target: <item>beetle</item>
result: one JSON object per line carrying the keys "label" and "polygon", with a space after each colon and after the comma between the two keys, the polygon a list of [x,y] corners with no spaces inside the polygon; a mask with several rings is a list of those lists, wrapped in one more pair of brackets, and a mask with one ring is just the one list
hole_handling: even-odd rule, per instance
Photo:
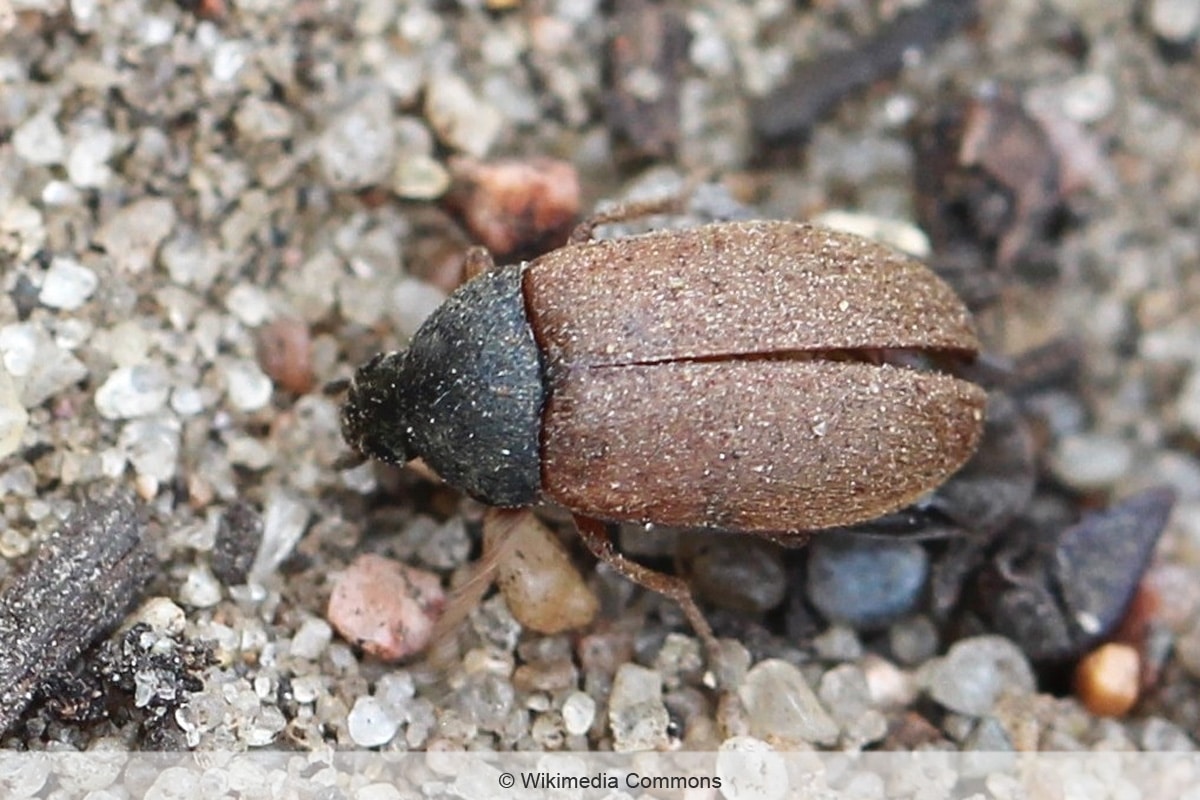
{"label": "beetle", "polygon": [[857,236],[790,221],[738,221],[598,241],[591,235],[596,225],[630,216],[620,211],[581,224],[566,245],[530,261],[499,267],[479,255],[479,274],[462,285],[417,331],[407,350],[380,354],[355,371],[341,417],[344,439],[362,455],[397,464],[419,457],[448,483],[490,506],[509,508],[555,503],[571,511],[588,549],[632,580],[675,599],[708,645],[716,641],[682,578],[651,570],[614,551],[607,523],[630,522],[758,534],[789,544],[803,543],[811,531],[861,522],[904,507],[941,484],[970,458],[981,436],[987,395],[981,386],[937,368],[974,359],[980,347],[970,313],[952,289],[920,262]]}

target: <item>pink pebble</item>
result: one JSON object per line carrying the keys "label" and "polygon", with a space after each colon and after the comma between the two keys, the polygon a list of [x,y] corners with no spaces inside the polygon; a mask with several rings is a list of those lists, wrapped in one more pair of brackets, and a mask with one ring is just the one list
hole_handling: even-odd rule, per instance
{"label": "pink pebble", "polygon": [[419,652],[428,645],[436,622],[445,604],[445,596],[439,576],[378,555],[365,554],[358,557],[337,579],[329,601],[327,619],[340,635],[370,654],[385,660],[398,660]]}

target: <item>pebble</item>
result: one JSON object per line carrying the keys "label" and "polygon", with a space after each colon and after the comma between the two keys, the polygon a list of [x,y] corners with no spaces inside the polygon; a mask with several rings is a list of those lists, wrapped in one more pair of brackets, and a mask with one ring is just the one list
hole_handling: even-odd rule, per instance
{"label": "pebble", "polygon": [[665,685],[672,689],[677,688],[683,684],[689,676],[699,676],[704,668],[704,661],[699,642],[695,638],[676,633],[669,633],[655,658],[654,666],[664,678]]}
{"label": "pebble", "polygon": [[451,162],[456,185],[455,196],[467,226],[474,238],[494,254],[507,254],[537,245],[545,240],[561,239],[573,226],[580,212],[581,192],[577,171],[570,162],[542,157],[528,160],[509,159],[485,162],[460,157]]}
{"label": "pebble", "polygon": [[129,419],[148,416],[161,410],[166,404],[170,391],[168,376],[165,369],[157,363],[148,363],[135,366],[116,368],[95,392],[94,401],[98,412],[108,420]]}
{"label": "pebble", "polygon": [[248,578],[254,582],[261,582],[276,569],[290,554],[307,526],[310,514],[307,506],[286,490],[276,489],[270,493],[263,515],[263,529],[261,543]]}
{"label": "pebble", "polygon": [[1193,752],[1197,751],[1197,746],[1187,732],[1168,720],[1153,715],[1144,721],[1139,739],[1139,744],[1143,750],[1151,752]]}
{"label": "pebble", "polygon": [[1077,664],[1075,672],[1075,691],[1082,704],[1095,716],[1116,717],[1125,716],[1138,701],[1141,669],[1141,659],[1136,648],[1127,644],[1114,642],[1103,645],[1089,653]]}
{"label": "pebble", "polygon": [[13,380],[6,367],[0,362],[0,459],[5,458],[15,452],[21,444],[28,422],[28,413],[20,400]]}
{"label": "pebble", "polygon": [[852,234],[880,242],[922,260],[927,259],[933,250],[927,234],[914,224],[901,220],[885,218],[865,213],[835,209],[823,212],[812,218],[811,223],[838,231]]}
{"label": "pebble", "polygon": [[588,694],[581,691],[573,691],[564,701],[561,709],[561,713],[564,726],[568,734],[578,736],[586,734],[590,729],[595,718],[596,708],[596,701]]}
{"label": "pebble", "polygon": [[105,250],[119,270],[130,273],[146,272],[153,264],[159,247],[175,228],[177,217],[174,206],[169,200],[162,198],[143,198],[123,207],[112,215],[96,232],[94,241]]}
{"label": "pebble", "polygon": [[107,162],[111,159],[115,152],[117,144],[116,136],[110,128],[92,123],[85,123],[75,127],[71,132],[65,166],[68,178],[75,187],[82,189],[95,189],[104,188],[112,177],[112,171]]}
{"label": "pebble", "polygon": [[662,678],[656,671],[631,663],[627,663],[620,666],[613,681],[608,707],[609,724],[613,735],[613,749],[617,752],[631,752],[665,749],[669,743],[667,733],[669,714],[662,697]]}
{"label": "pebble", "polygon": [[194,228],[182,226],[172,237],[164,242],[161,249],[160,258],[173,283],[183,286],[193,286],[199,289],[207,289],[219,274],[221,261],[213,250]]}
{"label": "pebble", "polygon": [[864,652],[862,643],[857,634],[852,628],[842,625],[834,625],[812,639],[812,645],[817,657],[825,661],[836,662],[854,661],[860,658]]}
{"label": "pebble", "polygon": [[1148,21],[1156,34],[1169,42],[1182,44],[1195,39],[1200,33],[1200,4],[1192,0],[1151,0]]}
{"label": "pebble", "polygon": [[737,688],[737,694],[746,710],[751,735],[771,743],[786,747],[807,744],[831,745],[838,739],[839,729],[809,686],[800,670],[791,663],[778,659],[765,659],[750,669],[744,680]]}
{"label": "pebble", "polygon": [[1200,367],[1192,369],[1186,381],[1180,390],[1176,400],[1177,413],[1181,422],[1194,437],[1200,437]]}
{"label": "pebble", "polygon": [[873,707],[870,690],[864,670],[854,664],[842,664],[831,669],[822,675],[818,689],[818,698],[841,730],[844,743],[852,747],[858,747],[880,740],[886,735],[888,726],[887,720],[882,713]]}
{"label": "pebble", "polygon": [[325,690],[325,678],[318,674],[298,676],[291,681],[292,696],[295,701],[302,704],[315,703]]}
{"label": "pebble", "polygon": [[11,140],[14,152],[18,157],[31,164],[45,166],[61,164],[66,156],[66,142],[51,110],[47,109],[37,113],[22,123],[13,131]]}
{"label": "pebble", "polygon": [[214,574],[227,586],[245,585],[263,538],[263,522],[256,510],[244,501],[232,504],[220,516],[213,539],[211,551],[211,563]]}
{"label": "pebble", "polygon": [[220,602],[222,595],[221,586],[206,566],[194,566],[187,571],[184,581],[178,590],[178,599],[182,604],[195,608],[210,608]]}
{"label": "pebble", "polygon": [[340,190],[356,190],[386,184],[393,170],[396,157],[396,139],[392,127],[391,102],[385,90],[368,88],[361,97],[347,108],[329,116],[330,123],[320,137],[317,146],[318,159],[324,175],[332,188]]}
{"label": "pebble", "polygon": [[270,377],[264,373],[256,362],[246,359],[232,359],[218,362],[224,377],[226,395],[232,407],[240,412],[252,412],[264,408],[269,404],[274,388]]}
{"label": "pebble", "polygon": [[552,634],[584,627],[592,621],[598,609],[598,598],[581,576],[560,540],[530,512],[506,512],[492,509],[484,517],[484,537],[488,547],[503,546],[506,552],[497,565],[497,584],[514,617],[524,626],[540,633]]}
{"label": "pebble", "polygon": [[925,662],[936,653],[939,645],[939,637],[936,625],[927,615],[916,615],[902,620],[892,625],[888,632],[889,648],[893,656],[902,664],[915,665]]}
{"label": "pebble", "polygon": [[499,110],[479,98],[465,81],[455,73],[444,71],[431,75],[426,88],[424,113],[439,139],[449,147],[476,157],[483,157],[492,148],[504,128],[504,117]]}
{"label": "pebble", "polygon": [[169,598],[161,596],[146,599],[130,618],[129,623],[144,623],[156,630],[175,636],[183,633],[187,623],[185,611]]}
{"label": "pebble", "polygon": [[390,188],[400,198],[412,200],[431,200],[442,196],[450,188],[452,180],[449,170],[439,161],[431,155],[421,154],[400,155],[391,178]]}
{"label": "pebble", "polygon": [[1072,76],[1060,88],[1061,94],[1059,107],[1064,115],[1077,122],[1087,124],[1099,122],[1112,113],[1116,100],[1116,90],[1108,76],[1097,72],[1091,72]]}
{"label": "pebble", "polygon": [[438,576],[374,554],[362,554],[336,578],[325,615],[329,622],[347,641],[360,646],[365,652],[388,661],[399,660],[418,652],[426,647],[445,602],[445,595]]}
{"label": "pebble", "polygon": [[317,661],[332,641],[332,628],[325,620],[314,617],[308,617],[300,626],[292,638],[290,652],[293,657],[309,661]]}
{"label": "pebble", "polygon": [[806,593],[811,603],[826,619],[861,629],[880,629],[912,610],[919,599],[929,571],[928,554],[920,544],[912,542],[894,542],[871,538],[826,535],[816,538],[809,548]]}
{"label": "pebble", "polygon": [[716,759],[715,774],[721,781],[720,795],[728,800],[781,800],[792,795],[789,789],[797,790],[794,796],[826,797],[824,793],[810,793],[804,790],[814,788],[806,784],[794,784],[795,776],[789,773],[789,762],[774,750],[768,742],[749,736],[733,736],[721,743]]}
{"label": "pebble", "polygon": [[241,283],[231,289],[225,297],[225,306],[238,320],[248,327],[257,327],[265,323],[270,317],[272,313],[271,296],[261,288],[250,284]]}
{"label": "pebble", "polygon": [[868,687],[872,705],[881,708],[899,708],[907,706],[915,700],[918,693],[917,682],[912,674],[901,669],[892,663],[875,654],[869,654],[863,658],[861,665]]}
{"label": "pebble", "polygon": [[981,752],[992,753],[1008,752],[1013,750],[1013,744],[1003,726],[996,718],[988,716],[979,719],[963,742],[964,749]]}
{"label": "pebble", "polygon": [[261,142],[285,140],[292,135],[294,126],[291,113],[285,106],[265,100],[258,96],[250,94],[241,101],[234,115],[234,122],[239,135],[253,142]]}
{"label": "pebble", "polygon": [[168,416],[133,420],[122,428],[117,444],[139,476],[152,479],[160,484],[170,482],[175,476],[179,460],[181,427],[178,421]]}
{"label": "pebble", "polygon": [[766,541],[746,540],[744,536],[725,537],[714,534],[695,544],[695,556],[690,560],[693,590],[715,605],[749,613],[762,613],[775,608],[783,602],[787,591],[787,577],[780,548]]}
{"label": "pebble", "polygon": [[1087,433],[1067,436],[1058,441],[1051,456],[1050,465],[1056,476],[1071,487],[1086,491],[1107,488],[1128,474],[1133,466],[1134,456],[1130,443],[1117,437],[1096,433]]}
{"label": "pebble", "polygon": [[406,278],[398,281],[392,295],[392,301],[388,310],[399,334],[410,338],[424,322],[446,299],[446,294],[436,287],[424,281],[413,278]]}
{"label": "pebble", "polygon": [[968,715],[981,716],[990,712],[997,701],[1004,695],[1023,695],[1032,693],[1036,687],[1033,671],[1025,656],[1017,646],[1004,637],[985,635],[962,640],[953,645],[945,656],[930,664],[926,680],[929,694],[936,702],[953,711]]}
{"label": "pebble", "polygon": [[417,549],[416,556],[423,565],[436,570],[451,570],[467,562],[473,543],[462,518],[455,516],[435,528]]}
{"label": "pebble", "polygon": [[393,739],[399,729],[400,723],[386,708],[373,697],[360,695],[355,701],[347,718],[347,731],[356,745],[369,748],[385,745]]}
{"label": "pebble", "polygon": [[46,306],[62,310],[75,310],[84,304],[97,288],[99,280],[95,272],[70,258],[60,256],[53,259],[44,277],[38,300]]}

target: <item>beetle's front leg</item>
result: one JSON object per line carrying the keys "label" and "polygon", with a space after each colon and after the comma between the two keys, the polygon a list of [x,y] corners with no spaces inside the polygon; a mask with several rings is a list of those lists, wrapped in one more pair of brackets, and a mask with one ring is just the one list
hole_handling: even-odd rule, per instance
{"label": "beetle's front leg", "polygon": [[689,586],[684,579],[654,570],[637,563],[616,552],[606,524],[596,519],[575,515],[576,524],[580,535],[588,549],[600,560],[608,564],[623,576],[647,589],[663,595],[673,600],[680,606],[689,622],[706,647],[711,663],[716,664],[721,652],[719,643],[711,627],[696,603]]}
{"label": "beetle's front leg", "polygon": [[580,222],[573,230],[568,240],[569,245],[582,244],[593,240],[595,229],[602,225],[624,222],[660,214],[683,214],[697,189],[710,176],[704,172],[693,174],[684,180],[683,185],[676,191],[665,196],[638,201],[622,202],[606,210],[594,213]]}

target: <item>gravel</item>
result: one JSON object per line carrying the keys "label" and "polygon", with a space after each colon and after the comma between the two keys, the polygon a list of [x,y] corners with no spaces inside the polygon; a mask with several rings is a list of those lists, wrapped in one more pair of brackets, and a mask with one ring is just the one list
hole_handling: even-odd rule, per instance
{"label": "gravel", "polygon": [[[812,125],[803,154],[755,140],[750,110],[804,63],[886,28],[895,4],[716,2],[681,16],[679,108],[675,148],[655,156],[612,133],[608,6],[592,0],[532,3],[189,4],[23,2],[12,16],[0,0],[0,498],[0,591],[15,584],[91,483],[108,478],[133,489],[147,506],[158,558],[144,604],[131,617],[184,642],[209,642],[215,659],[167,727],[177,746],[208,750],[267,748],[671,749],[684,736],[751,749],[785,741],[832,748],[947,746],[992,750],[1014,747],[1193,748],[1198,737],[1200,535],[1193,517],[1200,506],[1200,177],[1200,122],[1191,110],[1200,87],[1200,12],[1192,0],[981,4],[974,34],[949,34],[892,78],[852,95]],[[921,611],[933,546],[904,541],[848,554],[818,540],[813,559],[763,543],[714,547],[696,567],[719,634],[737,641],[738,667],[720,670],[732,692],[722,700],[702,647],[670,602],[641,594],[588,560],[553,512],[539,536],[559,569],[557,587],[492,593],[469,607],[443,664],[378,659],[337,635],[326,614],[338,577],[361,556],[424,568],[445,588],[469,582],[483,516],[477,503],[406,472],[370,465],[345,468],[336,397],[321,391],[376,352],[400,348],[458,280],[467,238],[453,213],[457,158],[559,163],[575,174],[586,202],[650,192],[715,169],[724,182],[710,205],[774,217],[843,219],[924,250],[931,237],[916,227],[910,124],[954,94],[982,94],[1015,86],[1063,153],[1070,217],[1053,242],[1053,275],[1007,275],[1000,312],[982,318],[991,351],[1004,356],[1070,333],[1085,353],[1078,388],[1045,405],[1048,468],[1098,507],[1152,485],[1169,484],[1180,499],[1151,576],[1162,606],[1150,623],[1166,656],[1154,687],[1124,720],[1096,720],[1011,642]],[[60,720],[42,703],[0,735],[0,748],[151,748],[161,744],[125,712],[87,724]],[[288,333],[282,366],[262,357],[262,336]],[[223,516],[245,506],[255,519],[222,535]],[[18,795],[38,792],[46,775],[19,775]],[[361,788],[360,796],[389,796],[383,784]],[[626,82],[652,98],[655,80]],[[645,557],[670,566],[672,547]],[[578,635],[559,628],[595,616]]]}

